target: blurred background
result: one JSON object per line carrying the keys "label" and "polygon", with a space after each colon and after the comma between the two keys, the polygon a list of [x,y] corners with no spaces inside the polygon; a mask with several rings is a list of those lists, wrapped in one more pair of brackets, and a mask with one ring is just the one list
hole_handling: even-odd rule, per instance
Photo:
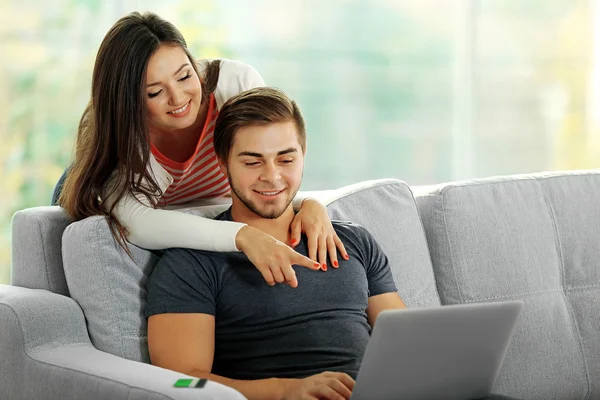
{"label": "blurred background", "polygon": [[93,63],[101,40],[113,23],[128,12],[151,10],[175,24],[182,31],[193,54],[200,58],[234,58],[256,67],[268,85],[280,87],[298,101],[308,125],[308,149],[303,190],[330,189],[367,179],[393,177],[418,185],[485,176],[556,170],[600,168],[600,0],[173,0],[0,0],[0,141],[0,183],[0,283],[9,283],[11,217],[16,210],[50,204],[53,186],[71,159],[78,122],[89,98]]}

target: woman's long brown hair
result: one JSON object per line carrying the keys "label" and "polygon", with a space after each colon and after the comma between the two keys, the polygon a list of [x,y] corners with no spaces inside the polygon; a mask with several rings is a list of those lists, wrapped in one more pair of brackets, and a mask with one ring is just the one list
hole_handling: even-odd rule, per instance
{"label": "woman's long brown hair", "polygon": [[[148,60],[162,44],[177,46],[185,51],[195,71],[199,74],[197,63],[189,52],[184,38],[174,25],[149,12],[142,14],[134,12],[117,21],[111,28],[101,43],[94,66],[90,101],[80,120],[75,149],[74,161],[68,173],[58,202],[75,221],[94,215],[104,215],[107,219],[113,236],[122,248],[131,256],[126,243],[127,232],[124,226],[115,216],[113,212],[115,205],[127,193],[145,196],[152,206],[156,207],[162,192],[153,174],[149,169],[150,147],[145,91]],[[220,60],[209,62],[203,73],[203,102],[216,89],[220,68]],[[111,197],[111,205],[108,210],[101,200]],[[110,178],[115,171],[115,178]]]}

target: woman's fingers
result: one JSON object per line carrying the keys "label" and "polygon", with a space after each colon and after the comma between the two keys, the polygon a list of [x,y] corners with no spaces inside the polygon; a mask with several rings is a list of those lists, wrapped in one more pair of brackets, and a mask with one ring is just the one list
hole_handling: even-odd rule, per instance
{"label": "woman's fingers", "polygon": [[259,272],[262,274],[263,278],[269,286],[274,286],[276,282],[269,268],[265,268],[267,269],[259,269]]}
{"label": "woman's fingers", "polygon": [[340,266],[339,265],[337,257],[337,252],[334,238],[332,237],[328,237],[327,240],[327,251],[329,254],[330,259],[331,263],[334,268],[338,268]]}
{"label": "woman's fingers", "polygon": [[[328,243],[327,236],[322,233],[320,238],[315,229],[308,234],[308,241],[310,258],[299,253],[289,246],[263,232],[251,227],[245,227],[240,230],[236,239],[236,244],[246,255],[259,271],[268,285],[273,286],[277,283],[285,283],[293,287],[298,287],[298,281],[292,265],[296,265],[314,270],[320,269],[322,265],[327,263],[327,253],[329,248],[336,250],[332,243]],[[320,262],[316,261],[318,255]]]}
{"label": "woman's fingers", "polygon": [[323,270],[327,272],[327,241],[324,235],[320,235],[319,239],[318,240],[318,248],[317,252],[318,252],[319,261]]}
{"label": "woman's fingers", "polygon": [[286,277],[284,275],[280,266],[278,265],[273,265],[270,269],[275,281],[278,283],[282,283],[282,282],[286,281]]}
{"label": "woman's fingers", "polygon": [[336,268],[339,267],[338,250],[343,259],[348,260],[349,258],[345,247],[335,231],[332,228],[330,232],[326,232],[318,233],[314,231],[307,233],[308,257],[320,263],[323,270],[327,270],[328,256],[332,266]]}
{"label": "woman's fingers", "polygon": [[313,260],[317,262],[318,262],[317,256],[318,244],[318,235],[315,230],[310,232],[307,232],[308,252],[308,257]]}
{"label": "woman's fingers", "polygon": [[291,265],[283,265],[281,268],[281,272],[285,277],[285,281],[290,287],[295,288],[298,286],[298,283],[295,272]]}
{"label": "woman's fingers", "polygon": [[302,232],[301,229],[301,224],[298,220],[298,223],[295,219],[290,226],[290,246],[294,247],[298,245],[300,241]]}
{"label": "woman's fingers", "polygon": [[[347,260],[349,259],[349,256],[346,250],[344,245],[336,233],[333,238],[335,245],[337,249],[340,253],[343,259]],[[335,255],[335,250],[334,253]]]}
{"label": "woman's fingers", "polygon": [[268,276],[273,282],[280,283],[284,282],[294,288],[298,287],[298,281],[292,265],[297,265],[314,270],[320,269],[320,264],[302,255],[291,249],[288,250],[291,252],[288,257],[281,255],[279,261],[277,257],[272,260],[267,270],[268,273],[262,275],[269,284]]}
{"label": "woman's fingers", "polygon": [[320,264],[309,258],[299,253],[294,251],[295,254],[293,254],[290,260],[291,265],[292,264],[301,266],[306,267],[310,269],[316,270],[320,268]]}

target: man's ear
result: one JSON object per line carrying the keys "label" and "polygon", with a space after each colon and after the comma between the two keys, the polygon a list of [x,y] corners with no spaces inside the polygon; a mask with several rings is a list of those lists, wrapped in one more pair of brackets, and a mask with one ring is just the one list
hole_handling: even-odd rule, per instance
{"label": "man's ear", "polygon": [[220,159],[218,159],[218,163],[220,170],[224,175],[228,175],[227,170],[227,168],[224,162]]}

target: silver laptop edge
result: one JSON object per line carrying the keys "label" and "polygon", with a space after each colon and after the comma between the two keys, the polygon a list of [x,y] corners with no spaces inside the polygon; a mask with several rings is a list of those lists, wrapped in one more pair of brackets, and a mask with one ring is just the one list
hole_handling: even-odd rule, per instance
{"label": "silver laptop edge", "polygon": [[478,303],[384,311],[378,317],[360,367],[352,397],[353,400],[381,400],[392,399],[429,400],[437,398],[447,400],[462,400],[482,398],[490,394],[511,341],[523,305],[523,301],[507,301],[494,303]]}

